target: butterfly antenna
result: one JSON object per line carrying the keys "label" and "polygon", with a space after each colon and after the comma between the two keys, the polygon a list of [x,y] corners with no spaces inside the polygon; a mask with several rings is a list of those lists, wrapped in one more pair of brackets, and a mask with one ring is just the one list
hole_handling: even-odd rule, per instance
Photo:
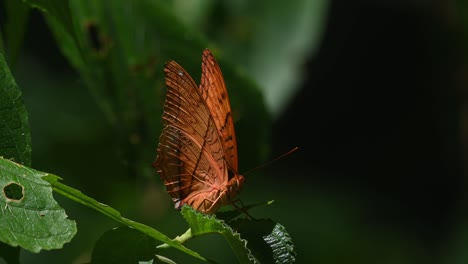
{"label": "butterfly antenna", "polygon": [[253,171],[264,167],[269,165],[286,156],[289,155],[299,149],[297,148],[299,147],[294,147],[294,148],[283,154],[278,157],[277,157],[272,160],[268,161],[268,162],[256,167],[242,174],[245,175],[252,172]]}

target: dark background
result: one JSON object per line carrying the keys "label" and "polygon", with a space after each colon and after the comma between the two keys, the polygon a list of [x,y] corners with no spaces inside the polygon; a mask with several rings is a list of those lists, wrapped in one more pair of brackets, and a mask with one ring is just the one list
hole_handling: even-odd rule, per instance
{"label": "dark background", "polygon": [[[466,63],[462,18],[456,11],[456,2],[434,1],[356,1],[330,0],[319,49],[307,56],[303,63],[304,81],[286,108],[273,123],[270,160],[296,146],[299,150],[269,165],[257,174],[249,174],[241,197],[246,200],[276,199],[273,207],[257,211],[258,215],[272,216],[286,227],[297,245],[298,263],[465,263],[468,257],[463,249],[468,241],[465,211],[467,207],[463,149],[465,116],[463,110]],[[24,44],[24,53],[15,76],[23,91],[32,126],[34,168],[63,175],[81,174],[77,167],[93,168],[114,156],[115,149],[106,149],[112,140],[102,115],[68,63],[61,55],[39,12],[33,12]],[[86,259],[94,242],[104,230],[112,227],[113,223],[68,201],[60,201],[71,217],[79,222],[79,236],[61,253],[71,255],[76,263]],[[111,205],[124,198],[108,197],[98,189],[93,195],[91,187],[87,193]],[[22,253],[25,260],[51,259],[57,252],[47,252],[37,255]],[[30,84],[45,74],[40,67],[47,67],[49,81],[44,82],[42,89],[35,88]],[[89,186],[89,180],[68,177],[67,184]],[[177,215],[173,214],[165,220],[158,220],[163,231]],[[95,152],[97,159],[81,157],[79,152]],[[132,181],[120,175],[122,191]],[[72,128],[50,131],[74,122]],[[72,131],[81,126],[93,127],[84,131]],[[61,109],[54,117],[48,114],[54,110]],[[88,231],[91,224],[99,231]],[[118,173],[120,166],[109,170]],[[126,201],[131,207],[135,201]],[[99,225],[92,221],[99,219]]]}
{"label": "dark background", "polygon": [[281,174],[274,174],[277,181],[296,181],[302,184],[300,191],[310,193],[317,189],[357,199],[361,207],[365,208],[361,216],[370,229],[377,227],[385,229],[392,233],[403,233],[415,239],[428,258],[424,260],[416,258],[408,263],[443,263],[447,247],[456,233],[466,207],[466,183],[463,171],[461,119],[461,97],[458,76],[463,60],[458,32],[448,21],[446,6],[433,4],[417,5],[402,1],[332,1],[324,35],[318,53],[308,59],[305,66],[307,77],[299,92],[274,126],[274,152],[278,153],[290,146],[298,146],[300,150],[288,157]]}

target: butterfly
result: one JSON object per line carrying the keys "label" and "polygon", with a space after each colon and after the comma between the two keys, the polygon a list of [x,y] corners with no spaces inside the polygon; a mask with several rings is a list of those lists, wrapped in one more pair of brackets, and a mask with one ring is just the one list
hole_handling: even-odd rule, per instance
{"label": "butterfly", "polygon": [[221,70],[210,50],[204,49],[202,57],[202,74],[199,88],[185,69],[176,62],[171,60],[166,63],[164,68],[165,76],[165,82],[167,89],[162,118],[163,128],[157,149],[157,157],[153,165],[162,179],[177,209],[186,204],[199,211],[208,214],[213,214],[222,206],[231,203],[244,184],[245,178],[238,173],[238,161],[237,144],[231,108],[226,87]]}

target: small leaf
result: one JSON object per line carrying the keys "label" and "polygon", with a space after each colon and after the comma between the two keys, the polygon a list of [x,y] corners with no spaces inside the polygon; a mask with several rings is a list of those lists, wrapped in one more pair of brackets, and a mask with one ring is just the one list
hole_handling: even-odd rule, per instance
{"label": "small leaf", "polygon": [[198,236],[211,233],[218,233],[223,235],[227,241],[237,258],[240,263],[259,263],[257,259],[252,255],[250,251],[247,247],[247,241],[241,238],[239,233],[236,232],[222,220],[217,219],[214,215],[209,215],[203,214],[194,210],[190,206],[184,205],[181,210],[181,213],[190,226],[192,236]]}
{"label": "small leaf", "polygon": [[228,223],[232,226],[235,226],[238,231],[242,236],[245,239],[249,242],[249,248],[261,263],[275,263],[279,264],[294,263],[295,259],[295,254],[293,242],[283,226],[270,219],[237,219]]}
{"label": "small leaf", "polygon": [[119,227],[108,231],[103,234],[96,243],[92,253],[92,263],[98,263],[102,264],[109,263],[121,263],[123,264],[128,263],[130,264],[146,262],[154,258],[156,251],[156,240],[137,230],[127,227]]}
{"label": "small leaf", "polygon": [[6,64],[2,55],[0,53],[0,156],[11,159],[19,163],[29,166],[31,165],[31,141],[29,129],[28,116],[26,111],[21,93]]}
{"label": "small leaf", "polygon": [[293,243],[291,238],[283,226],[277,223],[274,228],[271,234],[264,237],[265,242],[272,248],[273,254],[274,259],[276,264],[285,263],[295,263],[295,258],[296,252],[295,252]]}
{"label": "small leaf", "polygon": [[32,169],[5,159],[0,159],[0,187],[2,191],[0,195],[0,241],[4,242],[12,246],[19,246],[33,252],[60,248],[72,239],[76,232],[76,224],[74,221],[67,219],[65,212],[56,202],[53,198],[51,185],[41,179],[46,174]]}

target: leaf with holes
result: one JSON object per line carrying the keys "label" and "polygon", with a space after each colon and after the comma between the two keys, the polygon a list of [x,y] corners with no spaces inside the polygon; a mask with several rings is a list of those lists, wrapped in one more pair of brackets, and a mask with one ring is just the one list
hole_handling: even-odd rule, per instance
{"label": "leaf with holes", "polygon": [[40,172],[24,166],[2,158],[0,161],[0,187],[2,191],[0,195],[0,241],[12,246],[19,246],[33,252],[60,248],[72,239],[76,232],[76,224],[74,221],[67,219],[65,212],[57,203],[52,196],[52,189],[49,183],[40,178],[48,174]]}

